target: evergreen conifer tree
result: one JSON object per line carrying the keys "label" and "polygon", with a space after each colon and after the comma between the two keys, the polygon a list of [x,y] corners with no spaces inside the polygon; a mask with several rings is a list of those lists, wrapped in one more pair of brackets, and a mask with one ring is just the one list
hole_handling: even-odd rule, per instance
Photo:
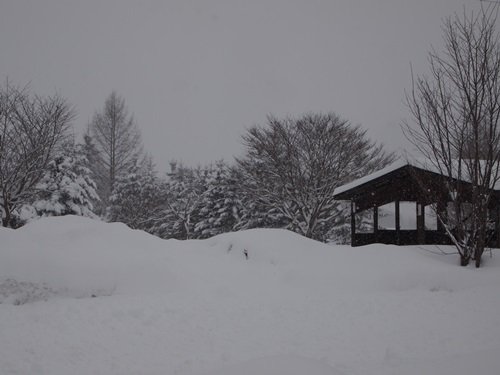
{"label": "evergreen conifer tree", "polygon": [[91,176],[91,172],[86,165],[87,161],[81,146],[75,146],[68,144],[58,154],[53,160],[49,162],[47,170],[36,188],[37,193],[32,205],[38,216],[58,216],[71,214],[92,217],[96,216],[93,211],[93,202],[99,200],[96,190],[96,185]]}

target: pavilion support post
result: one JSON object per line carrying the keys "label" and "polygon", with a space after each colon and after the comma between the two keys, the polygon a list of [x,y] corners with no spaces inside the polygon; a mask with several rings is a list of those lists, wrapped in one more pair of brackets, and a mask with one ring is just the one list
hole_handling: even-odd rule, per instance
{"label": "pavilion support post", "polygon": [[497,248],[500,248],[500,207],[497,207],[496,209],[495,226],[496,244],[495,244]]}
{"label": "pavilion support post", "polygon": [[444,201],[440,200],[437,203],[437,214],[438,218],[437,223],[437,230],[442,233],[445,233],[445,229],[442,220],[445,220],[445,216],[444,215],[446,214],[445,205]]}
{"label": "pavilion support post", "polygon": [[418,244],[425,244],[425,207],[424,203],[417,202],[416,205],[416,209],[417,221],[416,219],[417,227],[417,240]]}
{"label": "pavilion support post", "polygon": [[400,202],[401,201],[397,200],[395,202],[395,218],[396,238],[396,244],[399,245],[400,245]]}
{"label": "pavilion support post", "polygon": [[376,240],[378,241],[378,206],[374,206],[373,209],[373,232]]}
{"label": "pavilion support post", "polygon": [[356,229],[355,231],[356,223],[355,215],[356,209],[356,203],[353,201],[351,201],[351,246],[356,246],[356,237],[355,239]]}
{"label": "pavilion support post", "polygon": [[440,238],[437,243],[444,244],[448,243],[448,236],[444,225],[442,221],[447,222],[448,218],[447,207],[447,202],[445,198],[441,197],[440,198],[436,205],[438,219],[437,217],[437,230]]}

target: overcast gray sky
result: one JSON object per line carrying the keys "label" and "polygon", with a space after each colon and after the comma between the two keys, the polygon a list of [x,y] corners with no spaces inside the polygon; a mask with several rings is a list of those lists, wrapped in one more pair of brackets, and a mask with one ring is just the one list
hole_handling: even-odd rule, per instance
{"label": "overcast gray sky", "polygon": [[399,125],[408,114],[403,102],[404,90],[410,85],[410,62],[417,73],[426,70],[426,55],[431,45],[441,46],[441,26],[443,17],[462,11],[467,2],[467,10],[478,10],[479,0],[201,0],[89,0],[81,1],[59,0],[0,0],[0,77],[21,85],[31,82],[32,91],[42,94],[60,93],[76,106],[78,115],[75,125],[80,133],[113,89],[124,97],[142,132],[145,147],[153,156],[160,171],[167,171],[169,159],[178,159],[189,165],[203,164],[223,158],[229,160],[242,152],[240,137],[248,126],[265,123],[266,115],[297,115],[311,111],[334,111],[355,124],[362,124],[373,138],[386,144],[390,150],[406,148]]}

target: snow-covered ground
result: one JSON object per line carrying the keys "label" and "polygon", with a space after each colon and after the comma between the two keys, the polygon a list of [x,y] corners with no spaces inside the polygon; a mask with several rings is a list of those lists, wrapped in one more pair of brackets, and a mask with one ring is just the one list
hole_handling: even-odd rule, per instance
{"label": "snow-covered ground", "polygon": [[486,255],[483,269],[459,268],[457,256],[436,254],[434,247],[401,247],[376,245],[357,248],[324,245],[282,230],[254,230],[223,235],[203,241],[165,241],[119,224],[108,224],[79,217],[44,218],[18,230],[0,229],[0,374],[149,374],[216,375],[437,374],[500,374],[500,254]]}

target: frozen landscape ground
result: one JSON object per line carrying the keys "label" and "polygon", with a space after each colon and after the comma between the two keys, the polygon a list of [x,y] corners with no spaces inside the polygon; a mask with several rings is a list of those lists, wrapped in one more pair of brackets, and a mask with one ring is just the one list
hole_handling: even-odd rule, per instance
{"label": "frozen landscape ground", "polygon": [[222,235],[207,240],[189,241],[162,240],[119,224],[109,224],[79,217],[44,218],[18,230],[0,229],[0,374],[105,374],[258,375],[415,374],[500,374],[500,254],[485,255],[483,269],[459,268],[457,255],[442,255],[435,247],[402,247],[375,245],[356,248],[325,245],[283,230],[253,230]]}

